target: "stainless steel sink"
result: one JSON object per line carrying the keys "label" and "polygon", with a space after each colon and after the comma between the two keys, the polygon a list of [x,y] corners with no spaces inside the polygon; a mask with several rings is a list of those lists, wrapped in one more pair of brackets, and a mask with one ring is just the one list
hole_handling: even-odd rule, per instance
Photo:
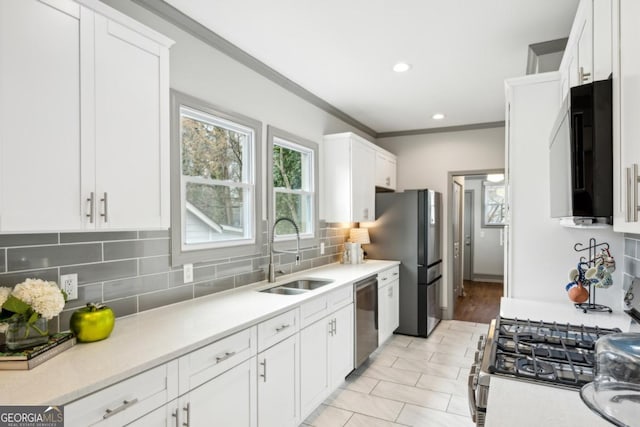
{"label": "stainless steel sink", "polygon": [[259,292],[287,295],[298,295],[306,292],[309,290],[303,289],[288,288],[281,286],[277,286],[275,287],[274,287],[262,290]]}
{"label": "stainless steel sink", "polygon": [[329,284],[333,283],[333,280],[312,278],[302,278],[297,280],[296,280],[282,284],[281,287],[286,288],[296,289],[313,290]]}
{"label": "stainless steel sink", "polygon": [[334,282],[333,280],[313,278],[303,278],[295,280],[274,287],[262,290],[260,292],[288,295],[297,295],[316,289]]}

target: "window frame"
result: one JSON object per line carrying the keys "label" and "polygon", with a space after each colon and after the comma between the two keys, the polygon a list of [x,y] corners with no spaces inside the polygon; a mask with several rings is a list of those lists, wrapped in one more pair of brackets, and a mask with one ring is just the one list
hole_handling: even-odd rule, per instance
{"label": "window frame", "polygon": [[[310,186],[312,191],[304,190],[281,191],[281,193],[297,194],[312,194],[312,205],[311,212],[313,217],[310,222],[313,228],[313,232],[300,235],[301,245],[307,247],[317,245],[319,240],[319,144],[305,139],[270,125],[267,128],[267,200],[267,206],[269,229],[269,234],[275,219],[275,200],[276,190],[273,184],[274,177],[273,172],[273,155],[274,145],[280,145],[295,150],[308,153],[311,157],[310,166],[312,170],[309,176]],[[279,243],[295,241],[295,234],[280,236],[274,236],[275,248],[281,249]],[[276,140],[282,141],[283,143],[277,143]]]}
{"label": "window frame", "polygon": [[[260,254],[262,245],[262,186],[261,154],[262,140],[262,126],[261,122],[233,112],[228,111],[186,94],[172,90],[171,95],[171,256],[173,266],[228,257]],[[186,182],[182,174],[182,146],[181,123],[183,108],[192,111],[195,117],[200,114],[212,116],[214,124],[242,133],[248,132],[252,134],[249,151],[246,155],[252,164],[248,172],[248,182],[232,182],[202,179],[209,184],[227,186],[231,188],[240,188],[251,193],[247,196],[253,206],[244,206],[246,220],[246,227],[250,228],[249,237],[224,241],[196,244],[187,246],[184,241],[185,218],[184,211],[186,200]]]}
{"label": "window frame", "polygon": [[[481,227],[484,228],[489,228],[504,227],[506,224],[506,187],[504,181],[498,182],[494,182],[483,180],[481,184]],[[503,187],[505,190],[505,195],[502,202],[502,208],[505,213],[501,223],[489,222],[487,220],[487,187]]]}

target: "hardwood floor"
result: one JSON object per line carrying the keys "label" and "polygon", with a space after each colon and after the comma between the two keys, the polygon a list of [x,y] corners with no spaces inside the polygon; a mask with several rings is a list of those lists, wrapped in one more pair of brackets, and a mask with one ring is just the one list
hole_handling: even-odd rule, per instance
{"label": "hardwood floor", "polygon": [[499,315],[499,309],[500,299],[503,294],[503,283],[477,282],[464,280],[465,297],[457,297],[454,315],[455,320],[483,323],[488,323]]}

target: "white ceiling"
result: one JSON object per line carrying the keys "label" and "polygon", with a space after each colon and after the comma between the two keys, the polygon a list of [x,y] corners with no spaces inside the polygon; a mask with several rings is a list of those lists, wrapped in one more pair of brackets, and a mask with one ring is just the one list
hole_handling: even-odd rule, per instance
{"label": "white ceiling", "polygon": [[[170,4],[222,37],[320,98],[379,133],[504,121],[504,79],[525,75],[529,44],[567,37],[576,11],[578,0],[220,0],[165,0]],[[410,72],[399,74],[390,69],[398,60],[413,64]],[[440,122],[430,118],[436,112],[443,112],[447,117]]]}

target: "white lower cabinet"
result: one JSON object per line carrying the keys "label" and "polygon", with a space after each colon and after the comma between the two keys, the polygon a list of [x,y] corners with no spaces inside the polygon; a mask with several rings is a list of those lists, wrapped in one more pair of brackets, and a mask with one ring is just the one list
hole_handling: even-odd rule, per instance
{"label": "white lower cabinet", "polygon": [[328,395],[343,382],[345,378],[353,369],[354,364],[353,353],[353,303],[350,304],[303,329],[300,334],[301,362],[301,385],[300,394],[302,419],[306,418]]}
{"label": "white lower cabinet", "polygon": [[399,270],[397,267],[383,272],[378,275],[379,286],[378,291],[378,342],[381,344],[391,337],[399,325]]}
{"label": "white lower cabinet", "polygon": [[256,390],[257,386],[256,367],[256,356],[248,360],[196,388],[180,398],[178,412],[178,422],[173,418],[174,425],[189,427],[209,426],[218,425],[228,427],[257,427],[257,409]]}
{"label": "white lower cabinet", "polygon": [[179,426],[179,410],[178,399],[174,399],[165,405],[145,415],[129,424],[126,424],[127,427],[146,427],[153,426],[162,427],[160,426],[172,427]]}
{"label": "white lower cabinet", "polygon": [[299,337],[297,333],[285,340],[262,352],[258,356],[258,426],[263,427],[276,427],[297,426],[300,420],[299,405],[300,366],[299,361],[300,354],[299,349]]}
{"label": "white lower cabinet", "polygon": [[107,388],[65,405],[65,426],[71,427],[80,426],[120,426],[125,425],[158,408],[177,397],[178,364],[175,360],[166,364],[153,368]]}

